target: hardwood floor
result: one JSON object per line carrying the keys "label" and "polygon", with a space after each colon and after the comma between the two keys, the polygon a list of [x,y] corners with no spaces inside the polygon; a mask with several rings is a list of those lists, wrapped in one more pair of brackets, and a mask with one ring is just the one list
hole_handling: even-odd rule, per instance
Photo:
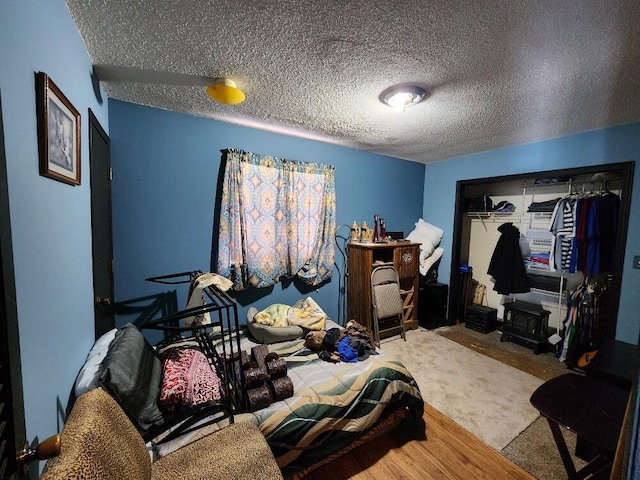
{"label": "hardwood floor", "polygon": [[[533,476],[479,440],[447,417],[426,404],[424,416],[427,440],[411,440],[399,428],[371,441],[307,475],[304,480],[401,480],[427,480],[436,479],[452,480],[467,479],[536,480]],[[534,355],[531,348],[513,343],[500,341],[500,333],[482,334],[459,325],[435,331],[441,335],[469,348],[545,380],[568,372],[567,366],[559,362],[552,353]]]}
{"label": "hardwood floor", "polygon": [[305,480],[401,480],[461,479],[470,480],[500,479],[505,480],[536,480],[533,476],[511,462],[429,405],[425,405],[426,440],[411,440],[399,428],[361,446],[306,476]]}
{"label": "hardwood floor", "polygon": [[511,342],[501,342],[501,333],[496,331],[485,334],[467,328],[462,324],[441,328],[434,330],[438,334],[470,349],[495,359],[520,370],[533,375],[545,381],[571,371],[566,365],[558,360],[553,352],[545,352],[535,355],[532,348]]}

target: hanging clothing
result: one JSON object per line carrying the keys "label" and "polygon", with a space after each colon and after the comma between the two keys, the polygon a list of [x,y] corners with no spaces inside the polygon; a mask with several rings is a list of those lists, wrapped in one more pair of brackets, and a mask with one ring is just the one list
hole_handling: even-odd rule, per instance
{"label": "hanging clothing", "polygon": [[599,243],[600,241],[600,273],[609,273],[613,271],[615,246],[618,227],[618,221],[620,206],[620,197],[608,191],[601,199],[601,203],[599,212],[600,234]]}
{"label": "hanging clothing", "polygon": [[551,272],[560,269],[569,269],[571,260],[573,247],[573,239],[575,235],[574,220],[576,199],[572,197],[568,197],[558,201],[553,212],[549,230],[553,235],[551,245],[551,254],[549,264]]}
{"label": "hanging clothing", "polygon": [[511,223],[506,223],[497,228],[501,235],[497,243],[491,259],[487,273],[492,276],[495,282],[493,289],[500,294],[507,295],[513,293],[526,293],[530,291],[529,283],[520,247],[520,231]]}
{"label": "hanging clothing", "polygon": [[580,270],[586,275],[595,275],[612,272],[617,231],[620,202],[619,196],[610,192],[592,195],[579,199],[576,206],[576,232],[573,242],[573,253],[569,269],[570,273]]}
{"label": "hanging clothing", "polygon": [[582,226],[580,219],[582,213],[582,209],[584,202],[584,198],[580,198],[576,200],[574,208],[574,234],[572,240],[572,248],[568,271],[572,274],[579,270],[578,261],[578,254],[580,249],[578,237],[581,235],[580,226]]}
{"label": "hanging clothing", "polygon": [[582,283],[569,295],[567,303],[567,314],[564,322],[565,330],[565,338],[559,354],[559,360],[575,365],[581,355],[587,351],[596,350],[601,344],[605,337],[605,327],[611,320],[606,314],[610,310],[607,306],[607,298],[608,286],[606,280],[593,280],[586,276]]}
{"label": "hanging clothing", "polygon": [[549,230],[552,234],[551,252],[549,265],[551,271],[563,269],[571,273],[580,271],[587,275],[596,275],[612,271],[620,203],[619,195],[609,192],[603,193],[593,193],[577,197],[572,195],[562,199],[558,202],[553,212]]}
{"label": "hanging clothing", "polygon": [[585,232],[586,244],[585,257],[583,260],[583,268],[582,270],[585,275],[594,275],[600,273],[600,250],[599,237],[600,233],[599,224],[599,208],[601,199],[598,195],[591,198],[586,218]]}

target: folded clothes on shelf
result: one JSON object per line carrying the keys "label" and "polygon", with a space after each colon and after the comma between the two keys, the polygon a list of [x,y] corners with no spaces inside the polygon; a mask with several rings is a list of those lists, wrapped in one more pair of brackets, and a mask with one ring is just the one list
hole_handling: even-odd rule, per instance
{"label": "folded clothes on shelf", "polygon": [[493,213],[511,213],[515,211],[516,209],[515,205],[510,202],[506,201],[500,201],[495,207],[493,211],[495,212]]}
{"label": "folded clothes on shelf", "polygon": [[531,253],[528,259],[532,262],[549,265],[549,260],[550,254],[548,253]]}
{"label": "folded clothes on shelf", "polygon": [[487,195],[481,195],[466,199],[466,212],[477,212],[481,213],[486,212],[491,212],[494,208],[493,202],[491,198]]}
{"label": "folded clothes on shelf", "polygon": [[539,202],[532,202],[528,208],[527,212],[553,212],[556,205],[562,198],[556,198],[551,200]]}

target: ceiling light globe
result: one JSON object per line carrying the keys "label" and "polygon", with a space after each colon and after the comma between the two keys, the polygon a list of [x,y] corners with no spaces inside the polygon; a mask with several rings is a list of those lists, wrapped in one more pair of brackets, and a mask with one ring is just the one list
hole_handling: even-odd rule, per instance
{"label": "ceiling light globe", "polygon": [[414,85],[398,85],[389,88],[382,92],[379,98],[382,102],[391,107],[401,109],[404,111],[407,107],[414,105],[422,101],[426,96],[426,92],[424,88]]}
{"label": "ceiling light globe", "polygon": [[245,94],[241,90],[237,88],[235,82],[227,79],[222,79],[206,87],[206,92],[211,98],[223,104],[232,105],[239,104],[245,100]]}

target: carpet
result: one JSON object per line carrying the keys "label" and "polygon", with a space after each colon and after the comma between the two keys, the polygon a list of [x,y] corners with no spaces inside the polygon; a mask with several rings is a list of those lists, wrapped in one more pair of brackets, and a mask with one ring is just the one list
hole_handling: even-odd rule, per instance
{"label": "carpet", "polygon": [[406,343],[399,337],[382,341],[381,348],[401,360],[417,381],[425,401],[496,450],[500,451],[504,448],[539,417],[539,412],[531,406],[529,399],[534,390],[544,382],[540,379],[474,351],[428,330],[421,329],[406,332]]}
{"label": "carpet", "polygon": [[[547,420],[540,416],[501,451],[501,454],[533,475],[539,480],[554,480],[567,478],[568,474],[565,470],[556,445],[552,439],[552,435]],[[562,433],[575,466],[579,471],[586,463],[574,455],[576,440],[576,435],[563,428]]]}

